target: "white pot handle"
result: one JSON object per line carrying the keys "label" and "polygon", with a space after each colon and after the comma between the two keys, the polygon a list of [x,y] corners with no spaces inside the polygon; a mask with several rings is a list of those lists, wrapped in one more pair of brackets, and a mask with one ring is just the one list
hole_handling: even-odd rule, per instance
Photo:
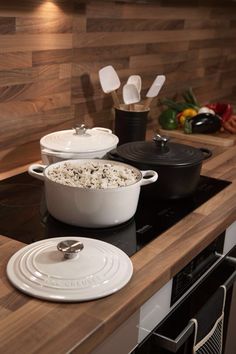
{"label": "white pot handle", "polygon": [[44,165],[38,164],[33,164],[31,165],[30,165],[28,169],[28,173],[32,176],[40,180],[44,181],[44,173],[43,173],[45,168],[48,166]]}
{"label": "white pot handle", "polygon": [[60,158],[65,159],[72,159],[76,157],[74,154],[66,153],[61,152],[51,151],[47,149],[42,149],[41,152],[42,154],[46,154],[46,155]]}
{"label": "white pot handle", "polygon": [[141,186],[143,185],[147,185],[153,183],[158,180],[158,175],[156,171],[152,170],[146,170],[144,171],[140,171],[142,175],[142,179],[140,184]]}
{"label": "white pot handle", "polygon": [[95,127],[90,130],[95,130],[102,131],[107,133],[112,134],[112,130],[111,130],[107,128],[99,127]]}

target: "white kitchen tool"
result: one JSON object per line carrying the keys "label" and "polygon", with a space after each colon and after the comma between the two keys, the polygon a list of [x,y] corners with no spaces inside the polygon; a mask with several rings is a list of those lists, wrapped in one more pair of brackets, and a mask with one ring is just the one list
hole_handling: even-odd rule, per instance
{"label": "white kitchen tool", "polygon": [[74,302],[92,300],[106,296],[115,293],[128,283],[133,273],[133,267],[130,258],[120,249],[108,243],[93,238],[73,237],[64,237],[50,238],[33,243],[22,248],[11,257],[7,265],[7,275],[11,283],[17,288],[28,295],[47,300],[61,302]]}
{"label": "white kitchen tool", "polygon": [[140,76],[138,75],[132,75],[128,78],[127,83],[127,84],[131,84],[135,85],[139,93],[141,92],[142,81]]}
{"label": "white kitchen tool", "polygon": [[129,105],[129,109],[132,110],[130,109],[134,110],[134,104],[139,102],[140,100],[140,94],[137,88],[134,84],[125,84],[123,87],[123,99],[125,104]]}
{"label": "white kitchen tool", "polygon": [[114,68],[110,65],[99,70],[99,75],[100,83],[104,92],[104,93],[109,94],[109,92],[112,96],[113,101],[116,107],[119,107],[120,104],[118,96],[116,91],[120,86],[121,85],[120,80],[117,73]]}
{"label": "white kitchen tool", "polygon": [[156,97],[159,93],[166,79],[167,78],[163,75],[158,75],[151,86],[146,95],[147,98],[146,99],[144,103],[144,109],[147,109],[150,105],[154,97]]}

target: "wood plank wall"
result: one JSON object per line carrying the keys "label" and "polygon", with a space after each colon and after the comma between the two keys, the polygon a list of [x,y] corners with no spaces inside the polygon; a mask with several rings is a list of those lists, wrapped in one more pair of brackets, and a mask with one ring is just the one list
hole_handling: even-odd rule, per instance
{"label": "wood plank wall", "polygon": [[[0,6],[0,143],[0,172],[39,159],[39,138],[49,132],[73,127],[77,122],[84,122],[90,126],[99,126],[112,127],[113,117],[111,97],[102,93],[97,74],[100,68],[109,64],[115,66],[123,85],[130,74],[140,74],[143,80],[142,97],[145,97],[145,93],[157,74],[166,74],[167,80],[160,97],[180,94],[185,88],[192,86],[197,96],[202,103],[212,100],[233,100],[236,92],[236,2],[228,0],[206,0],[178,1],[170,0],[138,2],[126,1],[31,0],[2,0]],[[152,123],[155,123],[159,110],[155,101],[151,110]]]}
{"label": "wood plank wall", "polygon": [[51,131],[71,127],[74,115],[74,109],[71,103],[71,78],[72,56],[73,3],[60,0],[55,1],[35,0],[1,0],[0,5],[0,128],[1,134],[0,171],[6,171],[16,166],[26,164],[31,161],[38,160],[40,155],[39,144],[40,137]]}

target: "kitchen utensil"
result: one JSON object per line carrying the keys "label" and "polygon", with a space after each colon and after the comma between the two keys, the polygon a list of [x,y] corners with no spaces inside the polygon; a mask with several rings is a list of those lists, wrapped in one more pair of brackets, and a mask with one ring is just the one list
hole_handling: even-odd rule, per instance
{"label": "kitchen utensil", "polygon": [[134,166],[139,169],[151,169],[157,171],[159,176],[158,181],[152,188],[148,186],[143,189],[143,193],[145,192],[153,198],[171,199],[183,198],[193,194],[199,182],[201,169],[203,160],[210,157],[212,154],[210,150],[202,148],[195,148],[191,146],[169,142],[167,137],[162,137],[157,134],[151,142],[140,141],[128,143],[119,146],[114,150],[110,151],[107,155],[108,158],[115,160],[124,162]]}
{"label": "kitchen utensil", "polygon": [[143,109],[143,105],[135,104],[135,110],[127,110],[126,105],[121,105],[121,109],[115,108],[115,122],[114,133],[118,136],[119,140],[119,144],[123,144],[128,142],[145,140],[146,136],[146,132],[147,124],[149,109],[145,111],[141,109]]}
{"label": "kitchen utensil", "polygon": [[109,151],[117,146],[119,140],[117,136],[113,134],[110,129],[99,127],[95,127],[91,129],[87,129],[83,124],[74,129],[58,131],[47,135],[41,138],[40,142],[41,150],[41,155],[43,164],[48,164],[63,160],[83,158],[103,158],[106,154]]}
{"label": "kitchen utensil", "polygon": [[137,88],[134,84],[125,84],[123,87],[123,99],[125,104],[129,105],[130,110],[134,110],[134,103],[138,103],[140,100],[140,94]]}
{"label": "kitchen utensil", "polygon": [[129,76],[129,77],[127,81],[127,84],[131,84],[135,85],[139,93],[141,92],[142,81],[140,76],[138,75],[133,75]]}
{"label": "kitchen utensil", "polygon": [[[127,284],[131,278],[133,271],[132,263],[129,257],[122,251],[118,248],[108,243],[91,238],[75,237],[68,236],[45,239],[31,244],[21,249],[12,256],[7,265],[7,275],[12,284],[21,291],[29,295],[39,298],[51,301],[64,302],[74,302],[92,300],[106,296],[115,293]],[[71,245],[67,247],[76,249],[80,244],[80,252],[78,253],[71,251],[70,257],[64,257],[62,248],[66,248],[66,243]]]}
{"label": "kitchen utensil", "polygon": [[144,109],[147,109],[150,105],[154,97],[156,97],[159,93],[166,79],[167,78],[163,75],[158,75],[155,79],[153,83],[148,91],[146,95],[147,98],[144,103]]}
{"label": "kitchen utensil", "polygon": [[99,70],[99,75],[100,83],[104,92],[105,93],[109,94],[109,92],[112,96],[113,101],[116,107],[119,107],[120,104],[118,96],[116,91],[120,86],[120,80],[117,73],[114,68],[110,65]]}
{"label": "kitchen utensil", "polygon": [[[111,165],[111,161],[94,159],[83,159],[79,160],[62,161],[48,166],[37,164],[31,165],[28,170],[29,174],[45,182],[45,188],[46,202],[49,213],[57,219],[68,224],[85,227],[96,228],[114,226],[122,223],[132,218],[136,211],[139,198],[140,190],[141,186],[155,182],[158,177],[157,173],[151,170],[145,171],[140,171],[129,165],[113,161],[112,166],[117,166],[124,170],[127,169],[134,172],[137,177],[136,181],[132,184],[125,186],[113,188],[85,188],[66,185],[56,182],[49,178],[49,174],[57,168],[63,169],[67,168],[67,162],[75,171],[82,167],[85,163],[93,163],[97,166],[103,166],[107,164]],[[128,203],[124,202],[128,200]]]}

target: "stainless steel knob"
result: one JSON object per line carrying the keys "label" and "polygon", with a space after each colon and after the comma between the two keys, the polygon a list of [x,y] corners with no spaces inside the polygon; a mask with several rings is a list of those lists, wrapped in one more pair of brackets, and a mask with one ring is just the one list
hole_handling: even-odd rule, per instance
{"label": "stainless steel knob", "polygon": [[57,244],[57,249],[63,253],[65,259],[69,259],[74,258],[78,255],[79,252],[83,250],[84,246],[82,242],[73,240],[66,240]]}
{"label": "stainless steel knob", "polygon": [[169,137],[165,136],[161,136],[161,135],[157,133],[153,138],[152,140],[155,142],[156,146],[163,148],[165,148],[167,143],[168,143],[169,139]]}
{"label": "stainless steel knob", "polygon": [[82,135],[86,134],[87,129],[89,129],[84,125],[86,124],[79,124],[81,125],[77,125],[74,129],[75,129],[75,135]]}

